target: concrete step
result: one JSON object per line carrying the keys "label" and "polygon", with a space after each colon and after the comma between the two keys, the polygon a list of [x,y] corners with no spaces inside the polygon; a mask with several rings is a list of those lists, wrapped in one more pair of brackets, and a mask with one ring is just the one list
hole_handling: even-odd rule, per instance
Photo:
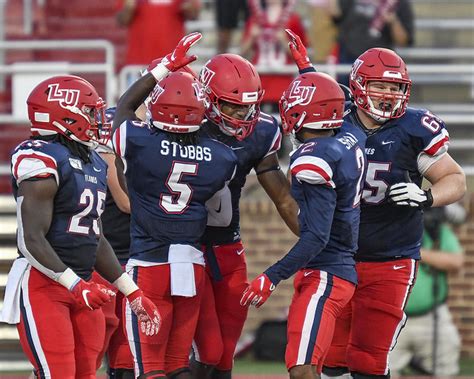
{"label": "concrete step", "polygon": [[0,213],[1,215],[10,214],[15,214],[16,210],[16,203],[12,195],[8,194],[10,195],[0,195]]}
{"label": "concrete step", "polygon": [[[417,28],[415,34],[415,47],[433,47],[446,48],[454,46],[460,48],[470,48],[474,47],[474,29],[457,29],[447,30],[425,29]],[[474,24],[474,19],[472,21]]]}
{"label": "concrete step", "polygon": [[0,239],[10,236],[15,235],[16,233],[16,226],[17,228],[16,220],[16,216],[12,216],[8,215],[9,216],[4,216],[0,218]]}
{"label": "concrete step", "polygon": [[413,103],[439,103],[444,102],[448,104],[460,103],[464,103],[467,101],[472,101],[472,89],[470,85],[457,82],[453,83],[446,82],[444,83],[420,83],[415,81],[412,89],[410,101]]}
{"label": "concrete step", "polygon": [[1,248],[0,246],[0,273],[8,273],[11,267],[14,260],[18,257],[18,253],[17,248],[16,246],[5,246],[7,247],[2,246]]}
{"label": "concrete step", "polygon": [[436,0],[422,1],[418,0],[413,2],[413,9],[417,19],[426,18],[474,18],[474,3],[470,0],[455,0],[451,1],[441,0]]}

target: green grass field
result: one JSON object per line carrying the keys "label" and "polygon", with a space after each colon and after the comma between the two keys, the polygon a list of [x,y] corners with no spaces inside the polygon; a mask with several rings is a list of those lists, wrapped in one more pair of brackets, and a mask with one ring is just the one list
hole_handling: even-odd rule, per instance
{"label": "green grass field", "polygon": [[[276,362],[268,362],[256,361],[250,358],[246,358],[242,359],[236,359],[234,372],[237,374],[282,374],[284,375],[287,371],[284,363]],[[472,359],[462,359],[460,363],[461,367],[460,376],[469,377],[474,377],[474,358]],[[410,372],[406,372],[411,376],[415,373]]]}
{"label": "green grass field", "polygon": [[[270,362],[256,361],[251,358],[242,358],[235,360],[234,372],[236,379],[276,379],[287,378],[287,371],[284,363],[276,362]],[[465,378],[474,378],[474,358],[470,359],[462,359],[460,363],[461,369],[459,376]],[[0,373],[0,379],[28,379],[30,372],[23,372],[21,373]],[[407,379],[409,377],[414,378],[417,374],[407,371]],[[105,379],[105,373],[96,378]],[[422,378],[421,376],[417,376],[417,378]]]}

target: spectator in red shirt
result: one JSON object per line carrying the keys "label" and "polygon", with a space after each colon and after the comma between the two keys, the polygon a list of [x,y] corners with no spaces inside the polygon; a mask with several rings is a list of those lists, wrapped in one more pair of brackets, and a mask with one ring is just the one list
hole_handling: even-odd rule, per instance
{"label": "spectator in red shirt", "polygon": [[185,21],[190,20],[197,19],[201,7],[200,0],[119,0],[120,11],[117,14],[117,20],[120,25],[128,27],[126,64],[147,64],[158,56],[165,56],[170,50],[171,52],[185,33]]}
{"label": "spectator in red shirt", "polygon": [[291,56],[287,47],[287,39],[284,31],[287,27],[292,30],[301,37],[304,45],[308,45],[304,27],[301,18],[294,10],[296,0],[249,0],[251,15],[246,24],[242,44],[242,55],[251,61],[256,67],[258,71],[263,68],[270,69],[276,72],[270,74],[260,73],[263,87],[265,89],[264,102],[276,104],[280,99],[283,92],[288,86],[293,79],[293,75],[283,74],[277,74],[278,70],[283,66],[292,62]]}

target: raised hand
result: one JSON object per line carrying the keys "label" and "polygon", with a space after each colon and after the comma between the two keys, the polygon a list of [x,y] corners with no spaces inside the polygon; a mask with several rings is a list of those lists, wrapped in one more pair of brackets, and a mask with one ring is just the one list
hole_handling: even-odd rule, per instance
{"label": "raised hand", "polygon": [[275,288],[275,285],[271,281],[266,274],[261,274],[256,278],[252,281],[243,293],[240,303],[243,306],[248,306],[253,305],[258,308],[265,303],[270,296],[272,292]]}
{"label": "raised hand", "polygon": [[106,303],[112,300],[115,295],[115,293],[106,287],[102,285],[96,283],[92,281],[87,282],[81,279],[70,290],[77,302],[82,305],[92,310],[98,309]]}
{"label": "raised hand", "polygon": [[148,336],[152,336],[158,334],[161,324],[161,317],[156,305],[143,294],[142,290],[138,289],[129,295],[125,298],[128,300],[130,308],[137,317],[140,327],[141,332]]}
{"label": "raised hand", "polygon": [[202,34],[198,32],[193,32],[183,37],[179,42],[173,52],[167,55],[162,59],[161,63],[170,71],[175,71],[182,67],[186,66],[197,59],[197,55],[187,55],[189,49],[202,38]]}
{"label": "raised hand", "polygon": [[302,70],[313,66],[308,56],[306,48],[302,42],[299,36],[290,29],[284,29],[287,34],[289,39],[288,47],[289,46],[291,54],[299,70]]}

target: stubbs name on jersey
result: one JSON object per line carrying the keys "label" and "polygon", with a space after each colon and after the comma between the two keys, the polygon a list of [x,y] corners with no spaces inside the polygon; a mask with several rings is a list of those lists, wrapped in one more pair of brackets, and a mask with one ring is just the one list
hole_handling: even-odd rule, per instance
{"label": "stubbs name on jersey", "polygon": [[175,142],[171,142],[167,140],[162,140],[160,153],[163,155],[170,155],[174,157],[178,157],[201,161],[211,161],[212,157],[211,148],[191,145],[182,146]]}

